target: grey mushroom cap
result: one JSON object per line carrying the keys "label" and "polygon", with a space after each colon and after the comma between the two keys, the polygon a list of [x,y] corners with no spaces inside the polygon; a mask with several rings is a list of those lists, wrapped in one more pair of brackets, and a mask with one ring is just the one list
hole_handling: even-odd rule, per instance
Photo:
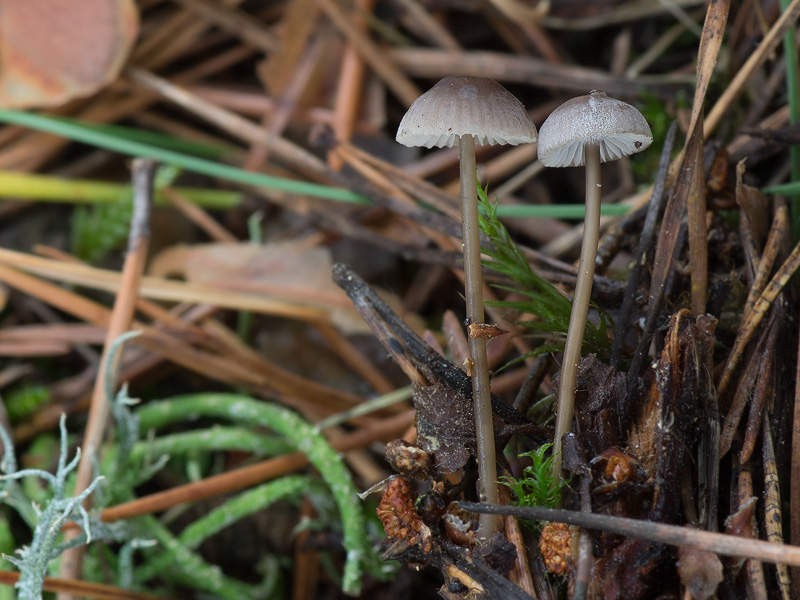
{"label": "grey mushroom cap", "polygon": [[449,147],[456,145],[461,135],[473,135],[477,144],[507,144],[514,145],[536,141],[536,129],[520,101],[498,83],[490,78],[459,76],[447,76],[413,102],[399,125],[396,141],[406,146]]}
{"label": "grey mushroom cap", "polygon": [[652,135],[649,125],[641,113],[631,105],[608,96],[604,93],[594,91],[588,95],[571,99],[552,112],[541,126],[538,144],[538,160],[547,167],[585,166],[585,144],[596,143],[600,146],[601,163],[611,161],[645,150],[652,142]]}

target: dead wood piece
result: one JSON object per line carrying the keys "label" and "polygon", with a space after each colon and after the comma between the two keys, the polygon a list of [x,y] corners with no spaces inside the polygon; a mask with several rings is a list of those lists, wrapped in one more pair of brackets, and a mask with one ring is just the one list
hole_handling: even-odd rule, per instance
{"label": "dead wood piece", "polygon": [[[437,471],[441,474],[454,472],[464,466],[476,447],[471,382],[464,372],[441,356],[406,325],[400,317],[390,309],[364,281],[345,265],[335,264],[333,270],[333,279],[350,297],[356,308],[412,382],[414,389],[413,400],[417,413],[418,445],[434,456]],[[514,433],[542,435],[548,432],[548,428],[532,425],[519,413],[493,395],[492,404],[495,420],[495,435],[504,438]]]}

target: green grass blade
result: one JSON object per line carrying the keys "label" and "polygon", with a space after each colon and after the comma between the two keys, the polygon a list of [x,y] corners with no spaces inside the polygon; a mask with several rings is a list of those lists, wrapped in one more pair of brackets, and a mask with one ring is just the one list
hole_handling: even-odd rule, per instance
{"label": "green grass blade", "polygon": [[[221,144],[217,145],[202,143],[175,137],[160,132],[112,124],[106,124],[82,122],[80,126],[111,136],[143,143],[162,148],[196,155],[211,159],[220,159],[229,152],[229,148]],[[75,121],[66,117],[56,116],[48,116],[50,118],[68,123],[75,123]]]}
{"label": "green grass blade", "polygon": [[[585,215],[585,204],[574,204],[560,205],[499,205],[497,208],[497,216],[507,218],[523,218],[530,217],[564,219],[583,219]],[[622,216],[627,214],[631,210],[630,206],[618,204],[609,204],[601,206],[601,216]]]}
{"label": "green grass blade", "polygon": [[0,122],[18,125],[64,137],[76,141],[131,156],[153,159],[191,171],[246,185],[267,188],[297,194],[343,202],[358,203],[367,203],[365,197],[348,190],[308,182],[292,180],[248,171],[131,140],[116,137],[80,123],[63,119],[58,119],[27,112],[8,110],[0,110]]}
{"label": "green grass blade", "polygon": [[[52,176],[4,171],[0,171],[0,197],[6,199],[15,198],[48,202],[61,202],[103,204],[115,204],[130,196],[132,186],[125,184],[84,180],[71,180]],[[241,202],[242,194],[236,191],[195,188],[175,188],[175,190],[197,205],[215,209],[226,209],[238,206]],[[155,202],[164,205],[170,204],[162,192],[156,189]]]}

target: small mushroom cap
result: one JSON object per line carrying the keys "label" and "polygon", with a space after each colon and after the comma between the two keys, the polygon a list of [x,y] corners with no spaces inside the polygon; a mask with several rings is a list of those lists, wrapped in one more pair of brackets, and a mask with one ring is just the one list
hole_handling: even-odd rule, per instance
{"label": "small mushroom cap", "polygon": [[538,147],[538,159],[545,167],[560,167],[581,166],[585,165],[585,144],[596,143],[600,146],[601,163],[611,161],[645,150],[652,142],[652,134],[649,126],[642,114],[634,106],[608,96],[604,93],[595,91],[587,95],[571,99],[554,110],[541,126]]}
{"label": "small mushroom cap", "polygon": [[514,145],[536,141],[536,129],[520,101],[498,83],[490,78],[459,76],[449,76],[442,79],[428,91],[415,100],[401,121],[395,141],[407,146],[442,147],[453,147],[462,135],[474,135],[476,144],[509,144]]}

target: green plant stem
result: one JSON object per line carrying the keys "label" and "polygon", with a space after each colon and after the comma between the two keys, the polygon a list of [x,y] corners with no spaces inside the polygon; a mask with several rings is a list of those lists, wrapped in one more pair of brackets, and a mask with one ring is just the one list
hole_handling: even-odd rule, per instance
{"label": "green plant stem", "polygon": [[140,460],[146,456],[157,457],[164,455],[180,455],[200,450],[205,452],[230,451],[252,452],[264,456],[273,456],[283,454],[292,451],[292,446],[281,439],[252,431],[241,427],[231,427],[215,426],[209,429],[160,436],[155,439],[137,442],[132,448],[131,455],[131,460]]}
{"label": "green plant stem", "polygon": [[599,234],[601,191],[600,168],[600,150],[598,144],[588,144],[586,148],[586,215],[578,274],[560,376],[556,426],[553,453],[553,473],[556,480],[561,480],[561,459],[562,437],[571,430],[573,417],[577,374],[592,288]]}
{"label": "green plant stem", "polygon": [[[132,193],[130,185],[86,180],[70,180],[57,177],[5,171],[0,171],[0,197],[7,199],[19,198],[28,200],[100,204],[112,204],[121,202],[124,197]],[[236,191],[190,188],[175,188],[178,192],[197,205],[214,209],[227,209],[239,206],[242,197],[241,193]],[[156,191],[154,200],[160,205],[169,205],[168,201],[162,192]]]}
{"label": "green plant stem", "polygon": [[[459,142],[460,156],[461,191],[463,231],[463,247],[465,280],[466,314],[468,323],[484,323],[483,282],[481,267],[480,230],[477,197],[477,184],[474,139],[472,135],[462,135]],[[495,504],[499,502],[497,479],[490,385],[485,338],[475,338],[470,336],[468,340],[472,369],[472,383],[477,441],[477,459],[479,471],[478,493],[483,502]],[[494,516],[486,519],[482,514],[478,532],[479,538],[490,539],[497,529],[498,519]]]}
{"label": "green plant stem", "polygon": [[249,185],[331,200],[356,203],[367,203],[364,197],[349,190],[302,181],[293,180],[247,171],[226,165],[133,141],[112,136],[93,128],[85,127],[80,124],[62,119],[53,119],[37,114],[11,110],[0,110],[0,122],[10,123],[53,134],[130,156],[152,159],[182,168],[189,171]]}
{"label": "green plant stem", "polygon": [[[239,520],[266,508],[277,501],[286,498],[298,498],[309,489],[310,480],[307,476],[291,475],[262,485],[239,494],[195,521],[184,529],[178,538],[178,542],[188,550],[195,550],[207,539]],[[174,558],[168,554],[160,554],[136,570],[136,581],[145,582],[160,574],[173,563]]]}
{"label": "green plant stem", "polygon": [[279,406],[258,401],[234,394],[221,394],[209,393],[183,396],[159,402],[151,402],[139,408],[136,413],[142,431],[162,426],[175,421],[210,416],[228,419],[243,425],[267,427],[284,436],[298,450],[304,453],[317,469],[334,496],[342,520],[343,544],[347,552],[343,582],[343,590],[350,595],[358,595],[361,585],[362,568],[367,566],[374,576],[381,576],[382,570],[368,542],[364,517],[352,479],[339,453],[335,451],[321,434],[294,412]]}
{"label": "green plant stem", "polygon": [[[566,219],[583,219],[585,215],[585,204],[572,204],[528,205],[498,205],[497,210],[497,216],[504,218],[543,218]],[[630,212],[631,206],[623,204],[606,204],[601,206],[601,216],[624,216]]]}

